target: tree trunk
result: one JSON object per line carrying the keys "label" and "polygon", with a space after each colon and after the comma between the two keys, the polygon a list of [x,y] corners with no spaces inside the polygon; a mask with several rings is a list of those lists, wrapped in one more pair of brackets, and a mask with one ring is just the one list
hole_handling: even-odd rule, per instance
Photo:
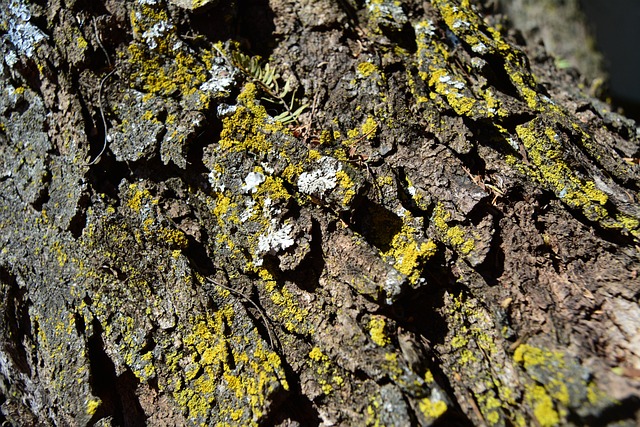
{"label": "tree trunk", "polygon": [[498,14],[468,1],[314,0],[161,1],[4,0],[0,2],[2,65],[0,108],[0,240],[2,417],[12,425],[107,426],[168,425],[400,425],[635,425],[640,410],[639,205],[639,134],[636,124],[587,96],[577,76],[555,66],[539,45],[527,46]]}

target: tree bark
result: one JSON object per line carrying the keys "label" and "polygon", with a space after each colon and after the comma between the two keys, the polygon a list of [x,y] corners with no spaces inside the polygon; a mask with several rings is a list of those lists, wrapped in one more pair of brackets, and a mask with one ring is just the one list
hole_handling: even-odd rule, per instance
{"label": "tree bark", "polygon": [[517,425],[636,425],[640,408],[639,207],[639,133],[636,124],[589,97],[576,76],[557,67],[538,45],[527,46],[497,13],[466,0],[394,1],[381,0],[93,1],[6,1],[0,1],[1,26],[0,169],[1,408],[3,420],[14,425],[242,425]]}

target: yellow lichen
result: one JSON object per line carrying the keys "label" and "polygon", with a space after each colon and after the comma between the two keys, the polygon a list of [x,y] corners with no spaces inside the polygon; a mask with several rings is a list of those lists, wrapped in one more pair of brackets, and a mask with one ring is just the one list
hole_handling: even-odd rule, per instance
{"label": "yellow lichen", "polygon": [[422,272],[422,267],[427,260],[436,254],[437,248],[436,244],[431,241],[417,241],[415,236],[416,231],[413,227],[406,225],[407,217],[403,226],[400,232],[395,234],[391,240],[390,247],[387,251],[381,253],[384,259],[393,263],[394,268],[408,277],[411,282],[415,283],[419,278]]}
{"label": "yellow lichen", "polygon": [[539,120],[535,119],[524,125],[516,126],[516,132],[527,150],[527,155],[537,169],[531,171],[536,179],[552,191],[569,206],[581,209],[589,219],[598,221],[607,217],[608,213],[604,206],[608,200],[607,194],[596,188],[594,181],[579,178],[564,160],[564,148],[557,132],[551,128],[545,127],[543,131],[537,129],[543,126]]}
{"label": "yellow lichen", "polygon": [[351,205],[351,203],[356,194],[354,188],[354,184],[349,175],[343,170],[340,170],[335,173],[335,175],[343,194],[342,205],[346,207]]}
{"label": "yellow lichen", "polygon": [[280,311],[279,316],[283,321],[285,327],[288,331],[300,334],[307,334],[312,332],[307,323],[308,311],[301,308],[296,300],[294,295],[284,286],[280,287],[271,274],[266,269],[262,268],[258,271],[260,276],[263,279],[264,287],[270,299]]}
{"label": "yellow lichen", "polygon": [[475,242],[473,238],[468,238],[463,228],[459,225],[453,226],[449,226],[446,222],[450,220],[451,214],[445,210],[444,206],[440,203],[438,203],[435,208],[432,217],[432,221],[436,228],[441,234],[444,243],[451,245],[463,255],[467,255],[475,249]]}
{"label": "yellow lichen", "polygon": [[369,330],[369,334],[373,342],[378,346],[383,347],[390,344],[390,339],[387,335],[385,329],[386,325],[385,318],[378,316],[373,316],[369,322],[368,326]]}
{"label": "yellow lichen", "polygon": [[430,398],[424,398],[419,400],[418,405],[420,411],[424,414],[427,419],[436,419],[443,415],[447,410],[447,406],[445,402],[441,400],[432,401]]}
{"label": "yellow lichen", "polygon": [[140,189],[138,184],[133,183],[129,185],[129,191],[126,203],[128,207],[132,210],[136,212],[140,212],[141,208],[149,203],[153,204],[157,204],[157,200],[153,198],[153,197],[147,189]]}
{"label": "yellow lichen", "polygon": [[372,74],[377,71],[377,67],[373,64],[369,62],[363,62],[358,64],[357,69],[358,73],[363,77],[366,78],[370,76]]}
{"label": "yellow lichen", "polygon": [[[187,323],[193,327],[186,332],[182,340],[185,347],[181,355],[168,353],[166,357],[169,365],[180,376],[180,366],[176,360],[189,360],[189,364],[184,371],[184,381],[176,380],[173,384],[173,395],[177,402],[186,409],[190,419],[197,420],[206,417],[211,408],[215,405],[219,417],[226,416],[237,421],[241,420],[248,425],[256,425],[261,416],[269,394],[277,382],[287,390],[288,386],[284,378],[278,355],[265,348],[255,329],[250,332],[254,350],[250,352],[245,351],[249,338],[245,336],[226,336],[225,329],[233,326],[235,314],[232,305],[226,305],[209,317],[197,317]],[[217,391],[222,383],[232,392],[236,400],[217,400]]]}
{"label": "yellow lichen", "polygon": [[97,399],[91,399],[87,401],[86,406],[86,413],[89,415],[94,415],[101,404],[101,400]]}
{"label": "yellow lichen", "polygon": [[525,395],[530,404],[533,406],[534,416],[541,427],[550,427],[558,425],[560,422],[560,418],[558,413],[555,409],[551,398],[542,386],[534,385],[528,389]]}

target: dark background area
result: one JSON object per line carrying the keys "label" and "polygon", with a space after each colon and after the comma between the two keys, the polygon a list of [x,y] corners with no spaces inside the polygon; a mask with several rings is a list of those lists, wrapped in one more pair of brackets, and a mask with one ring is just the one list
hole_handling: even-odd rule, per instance
{"label": "dark background area", "polygon": [[640,122],[640,1],[634,0],[580,0],[592,30],[597,45],[605,59],[605,65],[609,75],[610,92],[615,105],[624,109],[625,114]]}

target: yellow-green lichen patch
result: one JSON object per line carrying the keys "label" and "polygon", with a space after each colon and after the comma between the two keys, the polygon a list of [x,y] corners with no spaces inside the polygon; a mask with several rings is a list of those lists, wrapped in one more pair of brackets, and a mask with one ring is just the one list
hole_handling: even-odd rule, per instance
{"label": "yellow-green lichen patch", "polygon": [[150,192],[145,188],[141,188],[139,184],[135,183],[129,184],[129,191],[125,197],[126,199],[126,205],[132,210],[137,213],[139,213],[143,207],[148,209],[149,207],[158,203],[158,200],[152,196]]}
{"label": "yellow-green lichen patch", "polygon": [[358,74],[364,78],[366,78],[378,70],[376,66],[373,64],[369,62],[363,62],[358,64],[357,69]]}
{"label": "yellow-green lichen patch", "polygon": [[587,370],[579,365],[577,361],[560,351],[550,350],[536,347],[526,344],[521,344],[515,351],[513,357],[515,362],[522,366],[532,381],[525,385],[525,398],[533,408],[535,417],[541,426],[550,426],[564,424],[570,411],[579,408],[584,411],[610,401],[589,379],[589,374]]}
{"label": "yellow-green lichen patch", "polygon": [[273,145],[267,138],[268,133],[280,132],[284,131],[283,125],[279,122],[267,120],[269,116],[263,106],[259,105],[255,99],[257,89],[253,83],[248,83],[243,90],[237,99],[240,103],[233,115],[223,119],[223,128],[220,135],[220,148],[224,150],[241,151],[250,151],[257,154],[262,154],[271,150]]}
{"label": "yellow-green lichen patch", "polygon": [[265,410],[265,406],[273,393],[281,387],[287,389],[287,385],[278,355],[266,348],[255,329],[246,330],[241,334],[227,334],[226,329],[239,327],[234,309],[231,305],[226,305],[208,316],[196,316],[188,321],[182,340],[184,347],[179,353],[167,353],[165,360],[174,376],[170,385],[174,397],[192,422],[201,423],[208,419],[216,420],[221,423],[230,423],[234,425],[257,425]]}
{"label": "yellow-green lichen patch", "polygon": [[608,217],[608,212],[604,206],[607,202],[608,198],[606,194],[597,188],[593,181],[581,178],[572,170],[565,160],[564,148],[561,137],[552,127],[546,127],[540,120],[536,119],[526,124],[517,126],[515,130],[526,149],[528,158],[536,168],[528,170],[535,179],[545,186],[570,207],[581,209],[590,220],[600,221]]}
{"label": "yellow-green lichen patch", "polygon": [[308,318],[309,314],[307,310],[301,308],[295,296],[284,286],[279,285],[270,273],[265,269],[261,267],[259,274],[264,284],[264,288],[268,295],[279,311],[278,316],[278,321],[289,331],[294,333],[307,335],[313,332],[308,322]]}
{"label": "yellow-green lichen patch", "polygon": [[344,379],[343,375],[339,374],[339,369],[325,353],[318,347],[313,347],[308,356],[309,360],[307,362],[312,368],[317,381],[325,395],[328,395],[344,384]]}
{"label": "yellow-green lichen patch", "polygon": [[336,179],[339,185],[337,191],[341,191],[342,195],[341,203],[343,207],[349,207],[351,204],[356,194],[354,188],[354,184],[351,178],[347,172],[343,170],[340,170],[335,173]]}
{"label": "yellow-green lichen patch", "polygon": [[438,231],[443,242],[451,246],[463,255],[467,255],[473,251],[475,247],[475,242],[473,238],[467,237],[467,233],[465,231],[460,225],[450,226],[446,223],[451,219],[451,215],[440,202],[435,207],[431,220],[435,227]]}
{"label": "yellow-green lichen patch", "polygon": [[417,231],[413,226],[409,225],[409,218],[405,217],[404,223],[400,231],[394,235],[387,251],[381,253],[382,257],[388,262],[393,263],[394,268],[407,277],[411,283],[416,283],[420,277],[425,263],[428,259],[435,255],[437,248],[436,244],[431,241],[422,241],[417,238]]}
{"label": "yellow-green lichen patch", "polygon": [[418,408],[427,419],[435,420],[444,414],[448,409],[447,405],[444,401],[440,400],[432,400],[428,397],[419,400],[418,404]]}
{"label": "yellow-green lichen patch", "polygon": [[[463,75],[466,71],[461,71],[452,66],[448,60],[450,54],[445,41],[435,35],[435,26],[429,21],[424,21],[415,25],[418,49],[416,53],[416,59],[418,70],[417,76],[422,80],[433,90],[429,93],[419,89],[413,75],[408,74],[410,88],[418,103],[424,103],[433,100],[442,107],[451,107],[456,113],[476,119],[481,118],[490,118],[496,115],[504,117],[507,113],[496,95],[496,91],[489,87],[478,87],[471,85]],[[477,46],[484,46],[483,42],[478,42]]]}
{"label": "yellow-green lichen patch", "polygon": [[[158,198],[153,196],[148,189],[144,188],[139,184],[133,182],[129,187],[124,197],[127,207],[139,215],[142,225],[139,230],[142,231],[145,237],[160,243],[164,243],[173,248],[184,249],[188,246],[188,240],[184,232],[179,230],[161,225],[156,216],[156,212],[150,208],[158,204]],[[140,242],[141,236],[138,230],[137,239]]]}
{"label": "yellow-green lichen patch", "polygon": [[97,399],[89,399],[86,403],[86,413],[89,415],[94,415],[97,410],[101,404],[101,400]]}
{"label": "yellow-green lichen patch", "polygon": [[445,367],[461,377],[466,389],[472,393],[478,409],[486,421],[492,420],[498,425],[510,425],[523,426],[527,415],[519,403],[519,396],[512,391],[514,384],[518,384],[518,379],[515,373],[516,367],[504,349],[504,344],[488,312],[477,299],[467,297],[446,295],[444,313],[451,332],[447,337],[442,350],[452,355],[453,361]]}
{"label": "yellow-green lichen patch", "polygon": [[[488,26],[474,10],[469,0],[463,0],[459,2],[454,2],[450,0],[434,0],[433,5],[437,8],[448,27],[455,35],[466,42],[474,53],[481,55],[492,54],[501,56],[504,60],[504,68],[507,75],[524,100],[530,108],[537,109],[540,105],[534,79],[527,67],[525,55],[520,51],[506,42],[495,28]],[[489,112],[488,116],[491,117],[495,111],[490,108],[483,108],[484,112]],[[488,94],[484,93],[482,97],[489,102]]]}
{"label": "yellow-green lichen patch", "polygon": [[[369,141],[374,139],[378,131],[378,123],[372,116],[368,116],[364,122],[358,127],[347,130],[347,138],[341,142],[344,147],[354,150],[357,149],[358,144],[365,140]],[[336,152],[335,155],[339,158],[343,157]],[[346,154],[342,160],[346,160]],[[335,139],[339,139],[339,135],[338,137]]]}
{"label": "yellow-green lichen patch", "polygon": [[389,345],[391,341],[385,330],[386,326],[386,322],[384,317],[378,316],[372,316],[368,324],[369,334],[373,342],[378,346],[383,347]]}
{"label": "yellow-green lichen patch", "polygon": [[[64,395],[71,390],[84,393],[86,397],[90,399],[94,398],[91,394],[89,387],[89,363],[85,341],[78,335],[76,327],[76,314],[51,304],[45,312],[40,312],[40,307],[34,306],[29,312],[36,337],[34,344],[41,352],[38,362],[42,370],[41,373],[50,385],[48,391],[56,395]],[[78,410],[85,413],[89,408],[88,403],[83,404],[80,400]]]}
{"label": "yellow-green lichen patch", "polygon": [[[127,52],[122,54],[132,67],[133,71],[130,77],[132,85],[141,85],[143,89],[149,93],[165,96],[174,96],[178,94],[188,96],[196,94],[199,88],[207,79],[207,70],[204,63],[179,40],[175,25],[171,22],[165,9],[157,5],[143,4],[136,10],[131,12],[130,18],[134,39],[128,47]],[[197,97],[203,107],[207,105],[208,101],[205,97]]]}
{"label": "yellow-green lichen patch", "polygon": [[553,401],[544,388],[544,387],[537,385],[532,385],[526,388],[525,400],[533,409],[534,416],[541,427],[550,427],[560,425],[560,416],[557,410],[555,409]]}

